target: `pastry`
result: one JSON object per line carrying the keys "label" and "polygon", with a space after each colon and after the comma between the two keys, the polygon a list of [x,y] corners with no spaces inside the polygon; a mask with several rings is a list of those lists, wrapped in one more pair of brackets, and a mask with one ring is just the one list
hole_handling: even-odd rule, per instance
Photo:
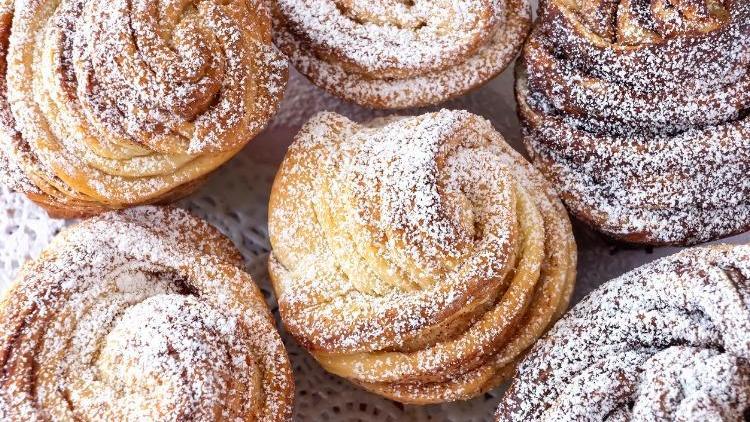
{"label": "pastry", "polygon": [[167,203],[192,192],[203,178],[233,156],[262,129],[276,109],[286,82],[287,62],[271,43],[270,14],[257,0],[205,1],[178,1],[0,0],[0,170],[1,182],[23,192],[56,217],[79,217],[140,204]]}
{"label": "pastry", "polygon": [[342,98],[367,107],[392,109],[433,105],[460,95],[487,82],[505,69],[519,51],[531,26],[531,9],[527,0],[418,0],[412,1],[390,0],[379,1],[353,0],[274,0],[274,42],[286,53],[297,70],[323,89]]}
{"label": "pastry", "polygon": [[124,211],[106,213],[63,231],[37,259],[27,264],[0,302],[0,420],[237,420],[290,421],[294,386],[286,351],[259,289],[242,269],[242,257],[230,241],[202,221],[178,209],[142,207]]}
{"label": "pastry", "polygon": [[750,414],[750,246],[719,245],[685,250],[675,255],[643,266],[601,286],[566,314],[543,339],[539,341],[520,365],[514,381],[501,402],[496,415],[498,421],[603,421],[744,421]]}
{"label": "pastry", "polygon": [[686,245],[706,241],[746,230],[750,227],[750,180],[746,176],[750,167],[750,65],[750,2],[739,0],[661,0],[613,2],[552,0],[544,2],[539,18],[524,49],[517,71],[517,97],[528,150],[536,166],[553,182],[572,214],[608,236],[633,243]]}
{"label": "pastry", "polygon": [[400,402],[422,404],[467,399],[497,386],[511,374],[516,360],[566,308],[575,280],[576,248],[566,212],[539,173],[513,150],[486,120],[467,112],[446,110],[417,117],[392,117],[359,124],[333,113],[320,113],[304,125],[290,148],[274,182],[269,207],[269,235],[272,246],[269,267],[284,324],[291,335],[326,369],[371,391]]}

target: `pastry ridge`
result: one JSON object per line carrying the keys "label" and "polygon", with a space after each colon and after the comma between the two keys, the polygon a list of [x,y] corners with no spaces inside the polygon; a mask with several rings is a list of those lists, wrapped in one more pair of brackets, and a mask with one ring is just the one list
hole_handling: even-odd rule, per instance
{"label": "pastry ridge", "polygon": [[573,3],[562,0],[546,1],[516,68],[516,94],[526,147],[536,166],[553,182],[571,213],[602,233],[626,242],[659,245],[685,245],[699,243],[745,231],[750,220],[750,185],[745,177],[750,161],[750,124],[746,114],[750,103],[750,3],[735,0],[678,2],[671,8],[661,1],[606,3],[588,1]]}
{"label": "pastry ridge", "polygon": [[56,217],[81,217],[137,205],[171,202],[194,191],[205,177],[233,156],[264,128],[282,97],[287,75],[287,61],[272,44],[269,11],[261,2],[243,0],[186,2],[176,0],[147,2],[68,0],[58,2],[1,0],[0,5],[0,123],[1,142],[0,175],[7,185],[26,194]]}
{"label": "pastry ridge", "polygon": [[7,420],[58,420],[167,419],[291,421],[294,383],[286,351],[261,293],[249,275],[242,270],[244,260],[231,241],[203,221],[182,210],[149,206],[103,214],[61,231],[38,258],[26,264],[15,281],[0,300],[0,415]]}
{"label": "pastry ridge", "polygon": [[431,403],[467,399],[495,387],[508,377],[513,364],[568,304],[575,279],[576,248],[565,210],[541,176],[483,119],[468,112],[444,110],[415,117],[390,117],[359,124],[334,113],[320,113],[301,128],[274,181],[269,207],[269,234],[273,250],[268,261],[285,328],[326,369],[376,393],[406,403]]}
{"label": "pastry ridge", "polygon": [[393,0],[372,3],[360,0],[328,0],[321,2],[306,0],[276,0],[274,4],[274,41],[279,48],[286,53],[297,70],[325,91],[363,106],[385,109],[398,109],[433,105],[461,95],[485,83],[503,71],[517,55],[530,28],[531,8],[527,0],[497,0],[426,1],[404,2]]}
{"label": "pastry ridge", "polygon": [[497,421],[620,420],[717,420],[738,421],[745,420],[750,409],[750,259],[750,248],[746,245],[714,245],[689,249],[645,265],[602,285],[567,313],[532,349],[519,366],[513,382],[500,403],[496,415]]}

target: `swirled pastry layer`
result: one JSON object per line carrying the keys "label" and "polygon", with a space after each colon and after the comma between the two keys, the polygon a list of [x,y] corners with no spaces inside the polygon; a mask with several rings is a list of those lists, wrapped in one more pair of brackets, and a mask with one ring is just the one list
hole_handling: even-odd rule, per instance
{"label": "swirled pastry layer", "polygon": [[35,262],[28,263],[0,303],[0,420],[201,420],[290,421],[294,386],[287,355],[259,289],[241,268],[242,258],[231,242],[205,223],[180,210],[145,207],[99,216],[62,232]]}
{"label": "swirled pastry layer", "polygon": [[544,338],[539,341],[521,364],[513,383],[500,404],[497,414],[498,421],[604,421],[744,421],[750,414],[750,246],[719,245],[688,250],[646,265],[603,285],[566,314]]}
{"label": "swirled pastry layer", "polygon": [[558,186],[564,203],[579,218],[608,235],[631,242],[654,244],[687,244],[701,242],[746,230],[750,222],[750,182],[746,176],[750,167],[750,120],[746,117],[750,102],[750,2],[734,0],[666,0],[580,1],[554,0],[545,2],[517,70],[517,94],[527,147],[536,165]]}
{"label": "swirled pastry layer", "polygon": [[512,149],[486,120],[466,112],[445,110],[417,117],[387,118],[360,125],[334,113],[320,113],[302,128],[277,174],[270,201],[269,230],[273,250],[269,266],[284,323],[291,334],[328,370],[381,395],[406,403],[432,403],[469,398],[495,387],[510,375],[516,360],[566,308],[575,281],[576,249],[567,214],[539,173]]}
{"label": "swirled pastry layer", "polygon": [[173,0],[106,1],[76,0],[1,0],[0,11],[0,134],[6,184],[23,191],[55,215],[68,217],[94,214],[109,209],[148,203],[167,202],[190,192],[202,178],[233,156],[265,126],[282,95],[286,79],[286,61],[271,43],[270,14],[256,1]]}
{"label": "swirled pastry layer", "polygon": [[289,57],[298,70],[314,83],[329,92],[358,104],[378,108],[408,108],[439,103],[463,93],[486,82],[504,70],[516,55],[529,31],[531,11],[527,0],[418,0],[414,1],[392,0],[379,1],[353,0],[275,0],[274,41]]}

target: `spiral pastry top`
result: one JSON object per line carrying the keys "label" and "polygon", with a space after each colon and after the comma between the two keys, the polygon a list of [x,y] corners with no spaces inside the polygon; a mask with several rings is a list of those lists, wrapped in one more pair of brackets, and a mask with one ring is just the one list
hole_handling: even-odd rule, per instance
{"label": "spiral pastry top", "polygon": [[259,0],[141,0],[137,1],[49,0],[0,0],[0,162],[7,184],[26,193],[56,216],[77,217],[138,204],[170,201],[191,191],[200,179],[229,159],[263,128],[280,101],[286,81],[286,61],[271,43],[270,14]]}
{"label": "spiral pastry top", "polygon": [[744,421],[750,414],[750,246],[719,245],[688,250],[646,265],[604,285],[585,299],[558,322],[548,335],[539,341],[519,367],[515,380],[502,400],[497,413],[498,421],[571,421],[575,420],[652,421]]}
{"label": "spiral pastry top", "polygon": [[217,420],[290,421],[294,386],[287,355],[261,293],[249,276],[240,269],[243,260],[230,241],[203,222],[181,210],[147,207],[106,214],[86,221],[61,233],[38,259],[28,264],[0,302],[0,420]]}
{"label": "spiral pastry top", "polygon": [[358,104],[376,108],[404,108],[435,104],[456,96],[484,83],[504,70],[518,52],[530,28],[531,10],[527,0],[382,0],[378,1],[356,0],[275,0],[274,33],[275,42],[286,53],[299,71],[323,89]]}
{"label": "spiral pastry top", "polygon": [[701,242],[746,230],[750,224],[750,129],[750,3],[743,0],[662,0],[584,1],[546,0],[517,70],[517,95],[528,149],[536,165],[559,187],[563,201],[576,216],[609,235],[630,242],[654,244],[687,244]]}
{"label": "spiral pastry top", "polygon": [[328,370],[381,395],[406,403],[432,403],[469,398],[495,387],[511,374],[515,361],[567,307],[575,279],[576,249],[567,214],[539,173],[504,141],[488,122],[466,111],[442,111],[417,117],[387,118],[360,125],[333,113],[318,114],[301,129],[287,155],[273,185],[269,211],[269,231],[272,248],[269,267],[286,329]]}

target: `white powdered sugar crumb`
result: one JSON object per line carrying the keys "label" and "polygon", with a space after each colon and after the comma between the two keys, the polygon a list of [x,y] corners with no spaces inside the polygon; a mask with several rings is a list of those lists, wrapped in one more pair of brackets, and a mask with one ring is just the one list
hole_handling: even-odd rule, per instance
{"label": "white powdered sugar crumb", "polygon": [[497,415],[501,421],[556,421],[595,417],[599,420],[619,415],[620,420],[744,420],[750,407],[750,306],[750,246],[719,245],[688,250],[646,265],[604,285],[591,294],[566,315],[533,349],[520,366],[513,385],[500,404]]}
{"label": "white powdered sugar crumb", "polygon": [[4,366],[0,380],[7,388],[0,395],[0,413],[14,419],[33,420],[47,414],[88,419],[176,419],[189,418],[198,420],[243,419],[250,415],[261,420],[284,420],[290,415],[293,386],[285,351],[262,297],[250,278],[239,270],[240,260],[227,241],[202,222],[179,210],[147,207],[90,219],[61,233],[39,259],[28,264],[5,297],[0,308],[0,343],[13,352]]}
{"label": "white powdered sugar crumb", "polygon": [[[488,191],[502,186],[501,182],[477,185],[472,187],[486,193],[487,202],[472,204],[461,190],[470,173],[449,173],[453,169],[470,167],[455,165],[437,165],[436,157],[449,157],[460,146],[446,144],[464,117],[462,113],[446,111],[412,120],[406,119],[332,136],[327,130],[324,114],[316,117],[322,124],[308,123],[292,149],[315,149],[316,143],[331,151],[310,160],[321,160],[328,169],[338,169],[315,203],[331,200],[351,202],[354,207],[335,221],[342,233],[361,233],[360,227],[372,227],[374,232],[356,240],[374,242],[378,239],[386,243],[377,252],[386,268],[382,282],[387,286],[390,279],[406,278],[371,297],[355,290],[342,297],[335,289],[349,292],[340,283],[374,283],[378,277],[375,273],[366,278],[334,281],[303,287],[297,296],[291,292],[284,298],[291,308],[302,306],[309,309],[302,312],[311,332],[317,332],[345,348],[381,348],[384,341],[397,344],[441,313],[452,301],[460,299],[463,294],[455,289],[467,288],[459,279],[445,281],[455,286],[444,290],[433,284],[439,278],[438,274],[463,261],[471,250],[476,228],[469,221],[484,217],[499,221],[508,221],[509,192],[498,192],[499,198],[494,201]],[[310,305],[308,295],[328,295],[317,291],[322,287],[336,295],[323,307]],[[295,270],[306,271],[310,275],[300,274],[300,281],[322,276],[317,265],[297,265]],[[474,268],[490,278],[492,272],[509,258],[501,255],[484,267]],[[509,226],[505,232],[486,233],[495,245],[510,244]],[[282,227],[279,236],[290,242],[296,241],[293,227]],[[382,324],[377,317],[397,311],[390,324]],[[325,259],[336,259],[338,251],[330,249],[316,252],[328,255]],[[351,309],[351,313],[336,317],[337,309]],[[489,177],[507,177],[507,172],[485,174]],[[327,275],[339,279],[343,275],[335,270]],[[341,318],[334,327],[326,325],[334,318]],[[299,216],[287,215],[285,221],[299,220]],[[292,172],[305,172],[304,168],[291,168]],[[463,274],[470,278],[481,274]],[[290,186],[291,190],[307,188]],[[295,211],[278,209],[282,213]],[[336,332],[339,326],[346,332]],[[504,224],[496,224],[500,231]],[[318,259],[315,253],[309,259]],[[429,279],[429,284],[419,285]]]}
{"label": "white powdered sugar crumb", "polygon": [[[517,80],[517,93],[527,147],[538,166],[554,182],[571,211],[581,219],[611,236],[631,242],[657,244],[690,244],[722,237],[745,230],[750,220],[750,184],[746,177],[750,155],[748,147],[750,92],[750,3],[730,2],[711,18],[694,17],[695,21],[660,22],[660,16],[631,2],[602,12],[602,22],[619,22],[619,27],[599,26],[583,17],[581,22],[608,38],[605,47],[597,45],[581,31],[575,18],[559,1],[548,2],[525,49]],[[640,37],[633,38],[634,26],[642,29]]]}
{"label": "white powdered sugar crumb", "polygon": [[505,1],[488,2],[473,0],[414,1],[412,5],[397,0],[378,3],[361,0],[330,0],[322,1],[300,0],[280,0],[277,7],[290,30],[306,40],[314,49],[342,57],[344,61],[368,74],[384,72],[389,75],[394,69],[407,74],[424,69],[437,70],[453,64],[449,60],[468,52],[485,39],[494,26],[505,22]]}
{"label": "white powdered sugar crumb", "polygon": [[[569,297],[575,258],[569,226],[560,202],[552,203],[547,186],[529,164],[516,154],[487,122],[469,112],[444,110],[415,117],[387,117],[360,125],[333,113],[320,113],[301,129],[276,179],[269,212],[269,230],[273,251],[269,261],[283,319],[290,333],[330,371],[396,400],[451,401],[480,393],[474,379],[500,372],[548,325],[557,306],[563,307]],[[534,328],[523,327],[511,350],[502,349],[529,307],[535,307]],[[547,294],[549,303],[540,304],[534,299]],[[507,352],[510,362],[498,356]]]}
{"label": "white powdered sugar crumb", "polygon": [[[54,208],[105,208],[156,202],[216,169],[263,129],[278,106],[286,83],[288,62],[271,42],[269,9],[246,2],[200,2],[185,7],[166,1],[155,7],[143,2],[116,1],[105,3],[76,0],[45,8],[34,2],[18,2],[3,15],[13,24],[2,28],[1,36],[9,41],[8,51],[3,51],[8,63],[0,100],[0,125],[11,138],[3,141],[0,173],[7,184],[19,191],[43,194],[39,202]],[[39,45],[54,46],[50,54],[36,55]]]}
{"label": "white powdered sugar crumb", "polygon": [[529,29],[531,10],[526,0],[483,2],[449,0],[445,2],[418,1],[411,3],[393,1],[383,5],[359,1],[327,1],[319,3],[302,0],[285,0],[279,3],[274,23],[274,42],[285,52],[298,70],[318,86],[348,100],[375,108],[402,108],[435,104],[460,94],[487,81],[498,74],[512,61]]}

